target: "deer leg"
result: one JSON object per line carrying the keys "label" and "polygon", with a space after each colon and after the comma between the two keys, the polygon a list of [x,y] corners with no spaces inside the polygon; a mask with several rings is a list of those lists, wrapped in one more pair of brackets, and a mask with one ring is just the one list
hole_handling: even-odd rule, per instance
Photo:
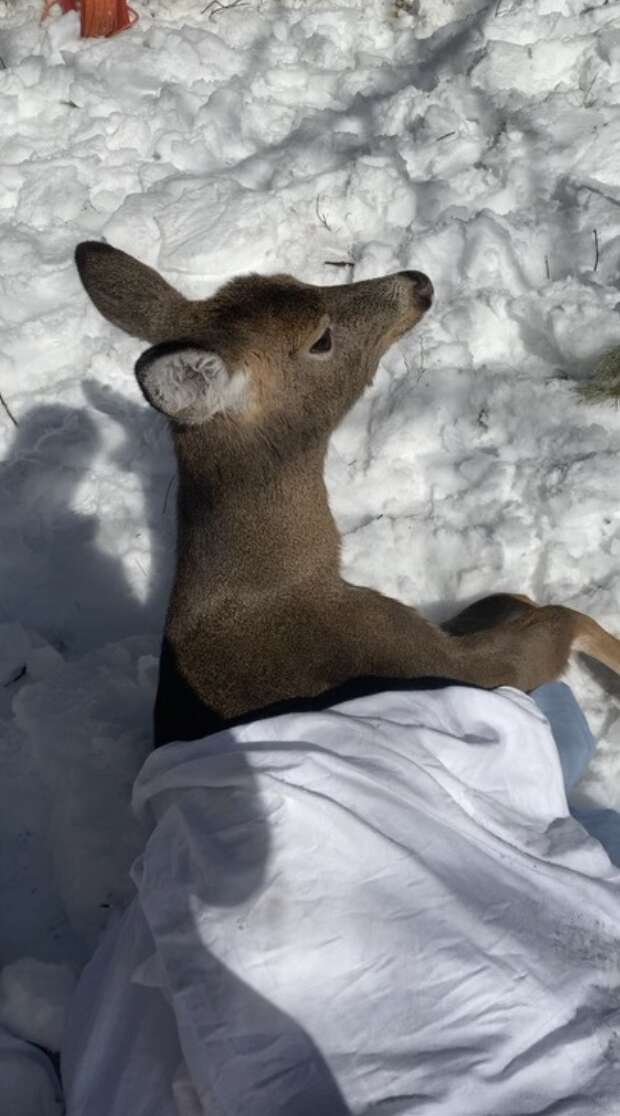
{"label": "deer leg", "polygon": [[618,674],[620,674],[620,640],[608,633],[604,628],[591,618],[579,612],[575,612],[576,620],[576,633],[573,645],[573,650],[582,652],[597,660]]}
{"label": "deer leg", "polygon": [[477,602],[449,622],[446,630],[431,623],[413,609],[371,590],[347,588],[342,611],[334,610],[335,627],[330,645],[336,648],[344,642],[347,669],[336,662],[330,672],[345,677],[372,675],[412,678],[437,677],[470,683],[489,689],[509,685],[527,692],[546,682],[555,680],[564,670],[572,651],[584,651],[620,674],[620,642],[583,614],[563,606],[537,606],[526,598],[503,594]]}
{"label": "deer leg", "polygon": [[458,644],[471,680],[489,686],[489,680],[506,670],[517,679],[509,683],[527,691],[558,677],[566,667],[571,651],[583,651],[620,674],[620,641],[611,635],[595,621],[578,611],[562,606],[527,606],[524,601],[524,611],[489,628],[465,635],[453,637]]}
{"label": "deer leg", "polygon": [[537,607],[529,598],[519,595],[501,593],[491,595],[475,602],[441,625],[442,630],[454,636],[460,636],[492,628],[499,624],[513,620],[527,612],[533,607]]}

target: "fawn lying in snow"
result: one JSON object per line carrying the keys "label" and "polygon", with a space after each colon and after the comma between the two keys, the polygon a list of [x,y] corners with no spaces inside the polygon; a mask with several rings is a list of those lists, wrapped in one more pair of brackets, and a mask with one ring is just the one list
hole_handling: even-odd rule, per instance
{"label": "fawn lying in snow", "polygon": [[136,363],[136,377],[147,400],[170,419],[179,472],[177,569],[166,624],[155,720],[155,742],[200,737],[206,730],[325,693],[353,679],[445,678],[490,688],[505,684],[529,690],[560,675],[572,649],[583,650],[620,673],[620,642],[585,615],[563,606],[537,606],[526,598],[504,594],[483,598],[441,629],[395,599],[344,582],[339,569],[339,535],[328,505],[322,470],[329,436],[370,382],[388,346],[418,323],[432,303],[433,285],[422,273],[410,271],[345,286],[315,287],[286,276],[236,278],[208,300],[188,301],[150,268],[106,244],[86,241],[77,248],[76,261],[84,286],[99,311],[115,325],[152,345]]}

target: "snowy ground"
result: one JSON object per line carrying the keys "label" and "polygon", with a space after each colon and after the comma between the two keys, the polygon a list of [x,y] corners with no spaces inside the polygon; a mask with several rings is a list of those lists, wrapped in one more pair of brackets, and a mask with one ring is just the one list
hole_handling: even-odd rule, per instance
{"label": "snowy ground", "polygon": [[[420,0],[418,15],[395,14],[388,0],[259,0],[211,18],[203,0],[156,0],[140,5],[138,27],[110,41],[80,41],[74,13],[38,25],[39,2],[0,0],[0,285],[0,390],[19,426],[0,410],[3,465],[0,483],[0,779],[0,954],[5,965],[25,956],[79,968],[111,911],[128,893],[126,870],[141,841],[128,810],[128,788],[148,748],[157,651],[172,563],[175,469],[164,426],[142,401],[130,370],[141,348],[100,319],[81,289],[71,258],[78,240],[103,237],[158,267],[187,294],[206,294],[237,272],[287,270],[306,280],[327,284],[412,267],[429,272],[437,291],[436,307],[422,327],[387,356],[373,388],[335,437],[327,471],[333,505],[343,531],[346,574],[443,617],[478,594],[505,587],[584,609],[620,634],[620,414],[579,404],[574,389],[604,351],[620,342],[620,4],[589,0]],[[570,676],[601,741],[588,789],[598,801],[620,806],[620,684],[607,673],[574,666]],[[28,966],[5,985],[0,1015],[15,1018],[21,985],[46,983]],[[50,986],[67,988],[67,971],[51,969]]]}

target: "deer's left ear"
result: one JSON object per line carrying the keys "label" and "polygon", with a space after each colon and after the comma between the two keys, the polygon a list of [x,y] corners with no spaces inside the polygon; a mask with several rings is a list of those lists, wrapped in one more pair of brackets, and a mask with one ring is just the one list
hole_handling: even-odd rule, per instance
{"label": "deer's left ear", "polygon": [[153,344],[175,336],[182,336],[187,326],[187,313],[191,303],[166,282],[154,269],[140,262],[124,252],[105,243],[87,241],[79,244],[75,253],[75,261],[82,282],[92,301],[102,315],[116,326],[133,336],[138,337]]}
{"label": "deer's left ear", "polygon": [[221,356],[216,352],[196,347],[189,342],[177,341],[163,343],[148,350],[140,357],[135,366],[136,377],[143,393],[150,404],[171,419],[195,425],[205,422],[218,413],[242,413],[248,405],[248,381],[245,372],[230,372]]}

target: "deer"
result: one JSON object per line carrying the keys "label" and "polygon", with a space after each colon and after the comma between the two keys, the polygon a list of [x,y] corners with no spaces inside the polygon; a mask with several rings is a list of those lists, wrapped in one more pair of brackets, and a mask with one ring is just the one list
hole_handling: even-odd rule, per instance
{"label": "deer", "polygon": [[149,346],[135,363],[135,376],[146,401],[168,419],[178,471],[176,570],[165,623],[154,717],[154,745],[197,738],[222,728],[290,708],[327,707],[334,695],[427,684],[459,683],[491,690],[506,685],[526,692],[560,676],[572,652],[582,651],[620,674],[620,642],[590,617],[567,606],[535,603],[522,594],[496,593],[480,599],[440,626],[412,608],[375,590],[346,583],[340,570],[340,537],[328,500],[323,468],[330,436],[374,378],[379,362],[391,345],[419,324],[433,303],[433,282],[414,269],[343,285],[314,286],[285,274],[240,276],[229,281],[211,297],[191,301],[172,287],[156,270],[104,242],[80,242],[74,258],[83,286],[98,311],[111,323]]}

